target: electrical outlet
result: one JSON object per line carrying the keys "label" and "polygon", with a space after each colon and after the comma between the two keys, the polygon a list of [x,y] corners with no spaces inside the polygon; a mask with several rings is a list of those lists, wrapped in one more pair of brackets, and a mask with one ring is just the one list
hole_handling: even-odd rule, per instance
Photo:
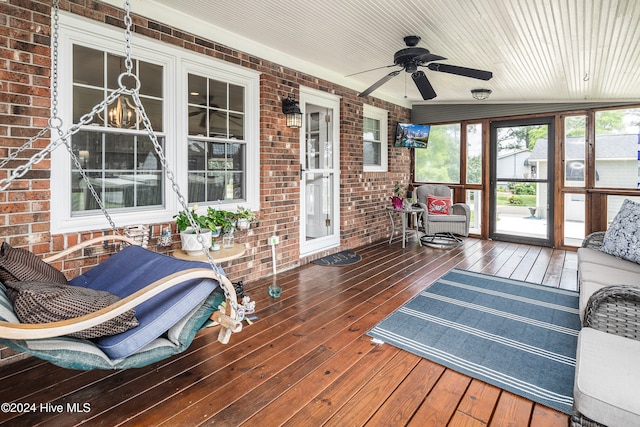
{"label": "electrical outlet", "polygon": [[279,243],[279,237],[275,235],[273,236],[271,236],[268,240],[268,245],[272,246],[280,244]]}

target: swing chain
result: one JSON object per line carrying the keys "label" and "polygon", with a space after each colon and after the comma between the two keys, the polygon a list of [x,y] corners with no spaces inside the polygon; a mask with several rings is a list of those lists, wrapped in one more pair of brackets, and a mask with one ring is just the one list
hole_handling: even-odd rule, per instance
{"label": "swing chain", "polygon": [[124,5],[125,13],[124,19],[125,29],[125,60],[126,76],[133,76],[132,45],[131,41],[132,37],[131,29],[132,25],[132,19],[130,13],[130,4],[129,0],[126,0]]}
{"label": "swing chain", "polygon": [[52,62],[52,87],[51,116],[49,120],[49,125],[52,126],[55,121],[58,126],[53,126],[59,129],[62,125],[62,121],[58,116],[58,52],[59,44],[58,40],[59,28],[59,12],[58,0],[53,0],[52,6],[54,10],[53,23],[53,36],[52,45],[53,49]]}
{"label": "swing chain", "polygon": [[[140,82],[137,76],[132,72],[133,66],[133,62],[131,56],[131,32],[132,20],[130,14],[130,9],[129,0],[125,0],[125,5],[125,61],[126,71],[119,76],[118,81],[120,86],[119,91],[131,96],[133,100],[141,120],[153,145],[157,155],[179,203],[187,214],[187,217],[191,226],[196,232],[196,238],[202,247],[204,253],[219,283],[222,283],[222,279],[221,274],[211,255],[209,249],[212,242],[205,242],[202,236],[200,227],[191,214],[188,204],[179,188],[177,181],[164,153],[164,149],[159,142],[139,96]],[[231,302],[233,310],[238,320],[244,317],[243,310],[230,297],[229,291],[225,286],[221,286],[224,292],[226,299]],[[134,78],[136,84],[133,89],[125,89],[122,79],[125,75]]]}

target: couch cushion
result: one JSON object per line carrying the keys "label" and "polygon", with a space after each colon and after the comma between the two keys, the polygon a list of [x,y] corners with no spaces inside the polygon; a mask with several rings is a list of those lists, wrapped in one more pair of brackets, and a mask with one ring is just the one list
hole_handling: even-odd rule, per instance
{"label": "couch cushion", "polygon": [[7,242],[3,242],[0,248],[0,280],[4,283],[11,281],[30,281],[49,282],[67,284],[67,279],[61,272],[40,259],[34,254],[24,249],[11,247]]}
{"label": "couch cushion", "polygon": [[579,248],[577,252],[578,264],[579,268],[583,264],[595,264],[609,266],[617,269],[639,273],[640,275],[640,264],[626,260],[604,253],[599,250],[588,248]]}
{"label": "couch cushion", "polygon": [[608,254],[612,255],[638,263],[640,263],[640,204],[627,199],[625,199],[619,211],[616,215],[613,221],[605,233],[602,246],[600,250]]}
{"label": "couch cushion", "polygon": [[637,359],[640,354],[640,341],[630,339],[607,333],[590,328],[583,328],[579,335],[576,361],[576,371],[574,387],[574,406],[580,413],[593,420],[608,426],[640,426],[640,400],[637,396],[637,386],[640,382],[640,366]]}
{"label": "couch cushion", "polygon": [[583,262],[580,266],[579,270],[579,279],[580,283],[588,281],[605,285],[635,285],[640,286],[640,272],[635,272],[604,265],[588,263]]}
{"label": "couch cushion", "polygon": [[467,220],[465,215],[429,215],[428,218],[430,222],[461,222],[466,223]]}
{"label": "couch cushion", "polygon": [[[13,302],[13,310],[22,323],[30,323],[35,324],[61,321],[85,315],[106,307],[120,300],[120,298],[108,292],[57,283],[35,282],[7,282],[5,286],[15,292],[8,293]],[[132,309],[116,317],[93,327],[69,335],[75,337],[88,339],[117,334],[124,332],[139,325],[135,315],[135,311]]]}
{"label": "couch cushion", "polygon": [[[124,333],[95,340],[97,344],[111,359],[122,358],[134,353],[160,336],[205,300],[218,285],[216,281],[208,279],[194,279],[177,285],[137,306],[136,315],[139,321],[139,326]],[[137,246],[129,246],[106,260],[86,273],[72,280],[70,284],[96,289],[106,290],[124,298],[151,283],[173,273],[190,268],[210,268],[209,264],[182,260],[156,253]]]}
{"label": "couch cushion", "polygon": [[598,283],[593,282],[586,280],[581,282],[579,291],[580,295],[579,300],[579,314],[581,322],[585,321],[584,320],[584,313],[588,300],[592,294],[601,289],[609,285]]}

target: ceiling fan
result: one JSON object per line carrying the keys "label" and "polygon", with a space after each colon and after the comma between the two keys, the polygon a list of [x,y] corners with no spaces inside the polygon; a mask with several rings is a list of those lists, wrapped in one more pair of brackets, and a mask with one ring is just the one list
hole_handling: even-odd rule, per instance
{"label": "ceiling fan", "polygon": [[426,66],[429,70],[448,73],[483,80],[490,80],[493,72],[433,62],[448,59],[441,56],[433,54],[428,50],[420,47],[416,47],[421,38],[418,36],[407,36],[403,38],[407,47],[398,51],[394,55],[394,64],[352,74],[346,77],[383,68],[396,67],[402,67],[402,69],[391,72],[358,95],[361,97],[367,96],[388,81],[399,74],[403,70],[411,74],[412,78],[421,94],[424,100],[434,99],[437,95],[431,84],[423,71],[417,68],[421,66]]}

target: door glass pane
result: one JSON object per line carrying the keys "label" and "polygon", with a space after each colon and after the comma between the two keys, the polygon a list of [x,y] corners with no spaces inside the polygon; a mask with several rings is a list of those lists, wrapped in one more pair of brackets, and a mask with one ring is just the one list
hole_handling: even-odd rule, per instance
{"label": "door glass pane", "polygon": [[331,111],[327,109],[320,109],[322,111],[312,112],[307,115],[306,134],[306,169],[329,169],[333,168],[333,155],[332,128]]}
{"label": "door glass pane", "polygon": [[[498,179],[535,179],[539,177],[546,177],[547,147],[547,125],[532,125],[530,126],[524,126],[502,127],[497,129],[497,150],[496,175]],[[544,165],[545,171],[541,174],[538,168]]]}
{"label": "door glass pane", "polygon": [[546,238],[548,213],[546,208],[548,185],[544,182],[519,182],[510,181],[506,182],[498,182],[496,188],[496,208],[495,229],[496,233],[518,236],[540,238]]}
{"label": "door glass pane", "polygon": [[454,124],[431,126],[430,131],[428,148],[415,148],[415,174],[417,182],[460,183],[460,123]]}
{"label": "door glass pane", "polygon": [[481,184],[482,180],[482,124],[472,124],[467,126],[467,161],[466,182],[469,184]]}
{"label": "door glass pane", "polygon": [[606,110],[595,112],[595,155],[596,177],[595,186],[602,188],[640,188],[640,109]]}
{"label": "door glass pane", "polygon": [[585,235],[585,194],[573,194],[569,193],[564,195],[564,245],[571,246],[580,247]]}
{"label": "door glass pane", "polygon": [[306,196],[305,204],[306,210],[306,237],[310,239],[332,235],[334,226],[332,219],[332,203],[333,181],[333,175],[328,173],[318,173],[306,172],[305,194]]}

